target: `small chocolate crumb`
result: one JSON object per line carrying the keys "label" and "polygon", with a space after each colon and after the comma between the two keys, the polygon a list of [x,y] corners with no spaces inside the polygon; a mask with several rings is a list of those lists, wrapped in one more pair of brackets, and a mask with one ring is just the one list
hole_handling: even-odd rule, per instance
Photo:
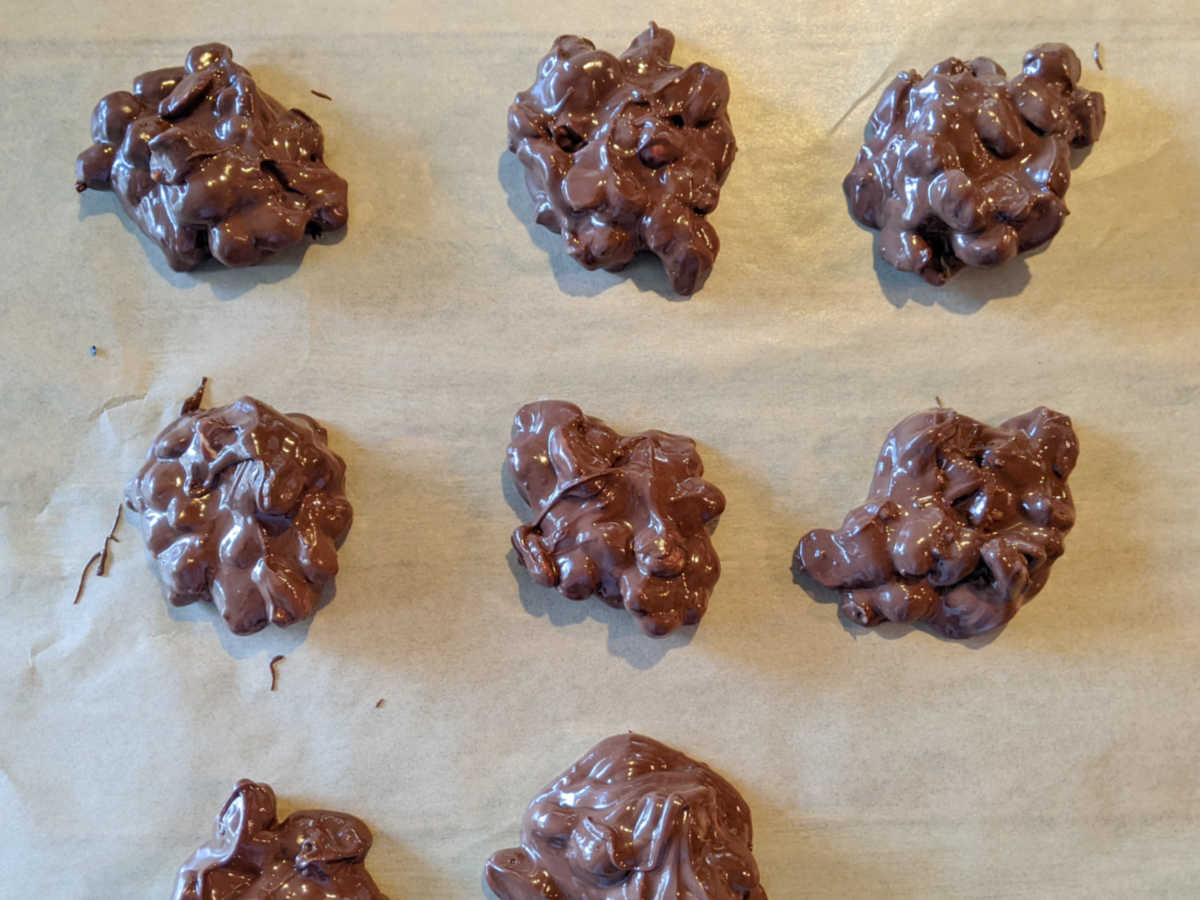
{"label": "small chocolate crumb", "polygon": [[100,560],[102,555],[100,552],[96,552],[87,562],[83,569],[73,603],[73,605],[77,605],[81,598],[84,589],[87,576],[90,570],[95,563]]}
{"label": "small chocolate crumb", "polygon": [[98,575],[105,576],[108,562],[110,546],[110,542],[120,542],[116,535],[116,531],[121,521],[123,505],[119,504],[117,510],[111,529],[105,539],[97,572]]}
{"label": "small chocolate crumb", "polygon": [[322,92],[315,90],[310,90],[310,92],[316,96],[329,101],[332,101],[333,98],[326,94]]}
{"label": "small chocolate crumb", "polygon": [[95,357],[97,354],[98,350],[96,345],[91,345],[89,349],[89,355]]}
{"label": "small chocolate crumb", "polygon": [[1104,68],[1100,55],[1101,51],[1101,46],[1099,42],[1096,42],[1093,49],[1093,58],[1098,69],[1102,71]]}
{"label": "small chocolate crumb", "polygon": [[271,680],[270,691],[276,691],[278,675],[276,668],[277,664],[287,658],[283,655],[277,655],[272,658],[269,664],[271,675]]}
{"label": "small chocolate crumb", "polygon": [[78,193],[81,193],[87,190],[87,185],[82,181],[76,181],[75,188]]}
{"label": "small chocolate crumb", "polygon": [[375,705],[376,710],[383,707],[385,700],[382,698],[380,699],[379,699]]}
{"label": "small chocolate crumb", "polygon": [[200,384],[196,390],[181,404],[180,416],[187,415],[198,410],[202,404],[203,395],[208,383],[208,377],[202,377]]}

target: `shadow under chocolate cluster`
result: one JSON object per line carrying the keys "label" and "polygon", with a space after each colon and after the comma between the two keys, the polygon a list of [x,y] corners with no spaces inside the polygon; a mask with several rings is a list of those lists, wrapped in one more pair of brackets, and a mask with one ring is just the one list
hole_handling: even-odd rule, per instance
{"label": "shadow under chocolate cluster", "polygon": [[692,439],[655,430],[625,437],[566,401],[541,401],[521,407],[515,418],[508,453],[508,470],[521,495],[537,514],[533,522],[516,528],[512,540],[520,561],[539,585],[554,586],[565,596],[578,601],[596,593],[613,607],[625,606],[650,636],[664,636],[681,625],[694,625],[702,618],[721,569],[706,526],[724,510],[725,498],[715,486],[702,479],[703,465]]}
{"label": "shadow under chocolate cluster", "polygon": [[173,900],[311,900],[387,900],[367,871],[364,862],[374,839],[367,825],[355,816],[322,810],[297,811],[281,823],[276,820],[276,798],[270,786],[242,779],[217,818],[211,840],[195,852],[179,871]]}
{"label": "shadow under chocolate cluster", "polygon": [[312,616],[324,587],[339,569],[336,548],[351,526],[352,510],[344,492],[345,462],[328,448],[326,432],[315,420],[301,414],[284,415],[256,399],[244,397],[224,407],[186,412],[157,437],[141,470],[125,489],[127,506],[142,516],[142,529],[172,604],[180,606],[199,601],[212,601],[234,634],[253,633],[270,623],[285,626]]}
{"label": "shadow under chocolate cluster", "polygon": [[184,66],[146,72],[135,79],[132,92],[118,91],[101,98],[92,115],[93,144],[77,159],[77,187],[114,191],[129,217],[162,249],[171,268],[185,271],[212,257],[227,266],[252,265],[301,241],[306,233],[315,235],[343,227],[348,220],[347,184],[323,163],[323,137],[320,126],[299,109],[286,110],[274,99],[258,89],[249,72],[233,62],[230,48],[216,43],[193,47]]}
{"label": "shadow under chocolate cluster", "polygon": [[1063,198],[1069,185],[1071,147],[1087,147],[1099,138],[1105,119],[1104,95],[1077,87],[1082,65],[1073,51],[1064,44],[1040,44],[1025,55],[1021,74],[1006,82],[1004,70],[992,59],[978,58],[966,63],[953,57],[936,64],[924,78],[914,70],[900,73],[884,92],[870,120],[864,145],[843,185],[852,216],[863,226],[880,230],[879,253],[897,269],[916,273],[938,286],[964,266],[994,266],[1052,240],[1068,212]]}
{"label": "shadow under chocolate cluster", "polygon": [[714,208],[737,149],[727,111],[729,88],[724,72],[698,62],[684,69],[670,62],[675,36],[653,24],[618,58],[577,36],[560,36],[539,66],[537,79],[531,89],[518,94],[508,114],[509,145],[524,167],[539,224],[560,233],[571,256],[587,268],[621,269],[640,251],[649,250],[661,259],[674,291],[689,295],[704,285],[720,246],[707,216]]}
{"label": "shadow under chocolate cluster", "polygon": [[1067,480],[1077,460],[1078,444],[1068,417],[1041,406],[994,429],[946,408],[911,415],[890,432],[880,453],[867,502],[849,513],[838,531],[814,530],[803,536],[795,554],[796,565],[826,587],[841,590],[841,613],[863,625],[923,620],[948,637],[961,638],[985,632],[1006,622],[1045,585],[1053,562],[1063,553],[1064,537],[1076,521]]}
{"label": "shadow under chocolate cluster", "polygon": [[635,734],[622,734],[603,740],[540,793],[530,804],[523,820],[521,846],[496,852],[485,866],[486,882],[501,900],[544,900],[563,897],[573,900],[641,900],[652,897],[685,900],[767,900],[752,851],[752,827],[749,807],[736,789],[712,769],[657,741]]}

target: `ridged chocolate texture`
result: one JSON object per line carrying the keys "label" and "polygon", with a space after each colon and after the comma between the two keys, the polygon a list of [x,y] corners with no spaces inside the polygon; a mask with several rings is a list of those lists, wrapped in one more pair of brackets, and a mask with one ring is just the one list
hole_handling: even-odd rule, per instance
{"label": "ridged chocolate texture", "polygon": [[880,230],[878,253],[898,270],[918,273],[932,285],[940,285],[964,266],[992,267],[1052,240],[1068,212],[1063,198],[1070,183],[1070,149],[1089,146],[1099,138],[1105,119],[1104,95],[1077,87],[1082,65],[1073,51],[1064,44],[1040,44],[1024,56],[1022,73],[1006,83],[1004,70],[992,59],[978,58],[967,63],[953,57],[940,62],[923,78],[913,69],[898,75],[884,92],[870,120],[865,143],[843,185],[852,216],[863,226]]}
{"label": "ridged chocolate texture", "polygon": [[814,530],[803,536],[795,555],[796,566],[825,586],[841,591],[841,613],[863,625],[923,620],[948,637],[963,638],[989,631],[1006,622],[1045,585],[1052,564],[1063,552],[1065,535],[1076,521],[1067,479],[1076,464],[1078,444],[1068,416],[1040,407],[993,428],[945,408],[914,414],[891,430],[881,450],[866,503],[850,512],[838,531]]}
{"label": "ridged chocolate texture", "polygon": [[324,165],[321,127],[299,109],[287,110],[257,87],[249,72],[233,62],[231,49],[216,42],[192,48],[184,66],[146,72],[135,79],[132,93],[120,90],[99,100],[92,117],[93,145],[77,157],[77,189],[112,190],[131,219],[161,247],[171,268],[188,271],[211,256],[226,266],[254,265],[312,235],[342,228],[348,220],[347,183]]}
{"label": "ridged chocolate texture", "polygon": [[515,418],[508,453],[508,470],[521,495],[537,515],[533,522],[518,527],[511,538],[519,559],[537,583],[556,588],[569,599],[582,600],[595,593],[615,608],[625,605],[648,635],[662,637],[680,626],[699,623],[721,570],[707,527],[725,508],[725,496],[713,485],[702,479],[703,465],[692,439],[655,430],[624,437],[596,418],[585,416],[575,404],[559,401],[541,401],[521,407]]}
{"label": "ridged chocolate texture", "polygon": [[172,604],[179,606],[211,600],[235,634],[253,633],[272,623],[283,626],[311,617],[325,587],[338,570],[336,547],[351,526],[352,510],[344,492],[345,462],[328,449],[326,431],[311,417],[295,413],[284,415],[256,399],[244,397],[227,406],[185,413],[157,437],[142,468],[126,489],[126,505],[141,516],[143,534]]}
{"label": "ridged chocolate texture", "polygon": [[211,840],[193,854],[180,870],[172,900],[374,900],[387,900],[366,870],[365,861],[373,840],[369,827],[357,817],[318,809],[295,812],[281,823],[276,820],[276,798],[270,786],[242,779],[217,818]]}
{"label": "ridged chocolate texture", "polygon": [[661,259],[674,291],[687,295],[699,289],[710,274],[720,243],[706,216],[717,207],[720,189],[733,162],[736,146],[727,111],[729,85],[724,72],[698,62],[685,69],[671,63],[674,34],[653,24],[618,58],[578,36],[560,36],[539,66],[537,79],[531,89],[518,94],[508,113],[509,146],[523,165],[539,223],[561,234],[569,254],[587,268],[621,269],[640,251],[649,250]]}
{"label": "ridged chocolate texture", "polygon": [[540,793],[530,804],[523,820],[521,846],[496,852],[485,866],[486,883],[503,900],[767,900],[752,852],[751,810],[735,788],[712,769],[657,741],[635,734],[621,734],[602,741]]}

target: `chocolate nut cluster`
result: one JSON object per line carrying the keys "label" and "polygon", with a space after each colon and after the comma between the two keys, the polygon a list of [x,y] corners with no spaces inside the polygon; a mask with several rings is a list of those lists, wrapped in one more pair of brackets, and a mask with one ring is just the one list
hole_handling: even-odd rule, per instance
{"label": "chocolate nut cluster", "polygon": [[368,826],[355,816],[322,810],[299,811],[280,823],[276,820],[276,796],[268,785],[242,779],[217,817],[211,841],[197,850],[180,869],[172,900],[364,900],[387,900],[365,868],[365,860],[374,839]]}
{"label": "chocolate nut cluster", "polygon": [[1063,553],[1065,536],[1076,521],[1067,479],[1076,464],[1078,445],[1069,417],[1041,406],[994,429],[949,409],[928,410],[908,417],[890,432],[880,453],[866,503],[850,512],[838,531],[814,530],[803,536],[795,554],[796,566],[825,586],[841,591],[841,612],[862,625],[923,620],[949,638],[963,638],[986,632],[1006,622],[1045,585],[1053,562]]}
{"label": "chocolate nut cluster", "polygon": [[703,465],[692,439],[655,430],[624,437],[596,418],[585,416],[576,405],[561,401],[541,401],[521,407],[515,418],[508,453],[508,471],[523,498],[537,514],[532,522],[518,527],[511,538],[519,560],[538,584],[556,587],[566,597],[580,601],[595,593],[615,608],[625,605],[648,635],[662,637],[682,625],[697,625],[707,608],[708,598],[721,570],[707,527],[725,508],[724,494],[702,478]]}
{"label": "chocolate nut cluster", "polygon": [[214,42],[192,48],[183,66],[145,72],[134,80],[133,90],[110,93],[99,101],[92,116],[93,145],[77,157],[77,187],[114,191],[129,217],[160,247],[172,269],[188,271],[210,257],[229,267],[256,264],[304,239],[306,233],[314,235],[342,228],[348,220],[347,184],[323,163],[323,137],[320,126],[299,109],[288,110],[257,87],[249,72],[234,62],[230,48]]}
{"label": "chocolate nut cluster", "polygon": [[964,266],[992,267],[1052,240],[1068,213],[1063,199],[1069,185],[1071,147],[1088,147],[1099,138],[1105,119],[1104,95],[1077,87],[1081,72],[1080,60],[1066,44],[1040,44],[1025,55],[1021,74],[1006,82],[1004,70],[992,59],[978,58],[967,63],[953,57],[936,64],[924,78],[914,70],[900,73],[885,90],[869,122],[865,143],[843,185],[853,219],[879,232],[879,254],[899,270],[917,273],[934,286],[942,284]]}
{"label": "chocolate nut cluster", "polygon": [[310,617],[338,567],[336,548],[350,528],[353,512],[344,492],[345,463],[328,448],[326,431],[311,417],[295,413],[284,415],[254,398],[244,397],[224,407],[187,411],[159,434],[149,452],[147,461],[125,490],[127,507],[140,514],[142,530],[172,604],[180,606],[199,601],[212,601],[234,634],[251,634],[270,623],[285,626]]}
{"label": "chocolate nut cluster", "polygon": [[539,66],[535,85],[518,94],[508,113],[509,146],[526,170],[526,180],[540,224],[561,234],[569,254],[586,268],[620,269],[645,249],[660,257],[674,291],[684,295],[697,291],[709,275],[720,243],[706,216],[717,207],[720,190],[733,161],[736,146],[727,111],[729,85],[724,72],[698,62],[684,69],[670,62],[675,40],[672,33],[653,24],[618,58],[578,36],[560,36]]}
{"label": "chocolate nut cluster", "polygon": [[542,791],[529,805],[522,824],[521,846],[496,852],[485,866],[485,880],[501,900],[544,900],[563,897],[573,900],[641,900],[647,898],[699,900],[767,900],[752,851],[752,827],[749,807],[736,789],[712,769],[655,740],[635,734],[622,734],[603,740]]}

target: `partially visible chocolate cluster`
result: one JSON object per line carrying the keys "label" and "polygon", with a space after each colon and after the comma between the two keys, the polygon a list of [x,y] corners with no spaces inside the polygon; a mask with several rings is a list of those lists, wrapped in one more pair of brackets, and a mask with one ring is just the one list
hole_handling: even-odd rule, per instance
{"label": "partially visible chocolate cluster", "polygon": [[940,285],[964,266],[992,267],[1046,243],[1058,232],[1068,212],[1063,199],[1070,183],[1070,147],[1087,147],[1099,138],[1105,119],[1104,95],[1077,87],[1081,72],[1080,60],[1066,44],[1040,44],[1025,55],[1021,74],[1006,82],[1004,70],[992,59],[978,58],[966,63],[953,57],[940,62],[923,77],[913,69],[899,74],[884,92],[870,120],[865,143],[843,185],[852,216],[863,226],[880,230],[879,253],[898,270],[919,273],[929,284]]}
{"label": "partially visible chocolate cluster", "polygon": [[283,627],[312,616],[323,589],[338,572],[337,547],[351,526],[352,510],[344,492],[345,463],[328,448],[326,430],[312,418],[298,413],[284,415],[254,398],[244,397],[224,407],[187,411],[156,438],[144,466],[126,489],[127,506],[142,517],[142,529],[172,604],[179,606],[211,600],[235,634],[250,634],[272,623]]}
{"label": "partially visible chocolate cluster", "polygon": [[523,819],[521,846],[494,853],[484,869],[487,883],[501,900],[647,900],[767,900],[752,850],[752,827],[749,807],[736,789],[712,769],[655,740],[635,734],[623,734],[604,739],[533,799]]}
{"label": "partially visible chocolate cluster", "polygon": [[320,127],[300,109],[287,109],[257,87],[249,72],[234,62],[230,48],[214,42],[192,48],[183,66],[145,72],[134,80],[132,93],[121,90],[101,98],[92,115],[92,145],[77,159],[77,187],[114,191],[126,212],[150,239],[160,245],[172,269],[190,270],[211,256],[226,266],[253,265],[305,238],[344,227],[348,219],[347,184],[323,163],[323,137]]}
{"label": "partially visible chocolate cluster", "polygon": [[622,605],[637,617],[644,632],[657,637],[700,621],[721,570],[707,527],[725,508],[724,494],[702,478],[703,465],[692,439],[655,430],[624,437],[597,419],[585,416],[575,404],[559,401],[541,401],[521,407],[515,418],[508,453],[508,470],[523,498],[537,514],[532,522],[518,527],[511,538],[521,563],[539,584],[556,587],[564,596],[580,601],[595,593],[615,608]]}
{"label": "partially visible chocolate cluster", "polygon": [[850,512],[838,531],[814,530],[803,536],[795,554],[796,565],[824,586],[841,591],[841,613],[863,625],[924,620],[947,637],[962,638],[985,632],[1006,622],[1045,585],[1052,563],[1063,553],[1065,536],[1076,521],[1067,480],[1077,460],[1078,443],[1068,417],[1041,406],[994,429],[947,408],[910,415],[890,432],[880,453],[866,503]]}
{"label": "partially visible chocolate cluster", "polygon": [[276,798],[269,785],[242,779],[218,815],[211,840],[195,852],[180,869],[172,900],[387,900],[364,867],[373,839],[369,826],[353,815],[321,810],[298,811],[279,823],[276,818]]}
{"label": "partially visible chocolate cluster", "polygon": [[660,257],[675,292],[689,295],[700,288],[711,271],[720,243],[706,216],[717,207],[720,191],[737,149],[727,111],[729,88],[724,72],[698,62],[685,69],[671,63],[674,34],[653,24],[618,58],[575,36],[560,36],[540,65],[534,86],[518,94],[508,113],[509,146],[523,165],[539,223],[561,234],[570,255],[587,268],[621,269],[640,251],[648,250]]}

